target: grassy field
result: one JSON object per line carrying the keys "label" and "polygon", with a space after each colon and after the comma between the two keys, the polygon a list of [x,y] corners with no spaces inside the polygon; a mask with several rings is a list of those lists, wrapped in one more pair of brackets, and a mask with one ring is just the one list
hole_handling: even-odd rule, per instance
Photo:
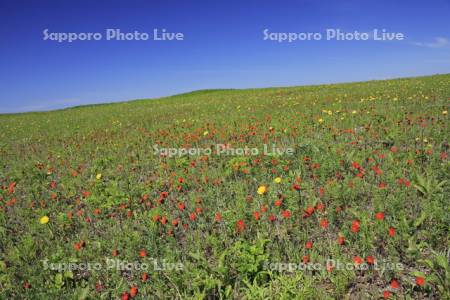
{"label": "grassy field", "polygon": [[[159,99],[80,107],[49,112],[0,115],[0,299],[400,299],[449,299],[450,279],[449,256],[450,201],[449,126],[450,74],[425,77],[332,85],[242,90],[206,90]],[[187,155],[171,155],[168,148],[198,151]],[[246,147],[259,150],[246,155],[235,149]],[[271,153],[263,153],[266,144]]]}

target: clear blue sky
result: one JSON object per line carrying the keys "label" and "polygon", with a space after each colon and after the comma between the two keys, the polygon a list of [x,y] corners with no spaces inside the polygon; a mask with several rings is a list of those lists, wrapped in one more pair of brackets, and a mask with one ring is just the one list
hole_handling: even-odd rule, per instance
{"label": "clear blue sky", "polygon": [[[363,0],[320,1],[316,0],[274,1],[263,0],[247,1],[188,1],[184,0],[118,1],[34,1],[0,0],[0,112],[15,112],[52,109],[85,104],[164,96],[192,90],[211,88],[238,88],[299,85],[376,79],[450,72],[450,0],[423,1]],[[177,42],[143,41],[80,41],[61,43],[43,40],[43,31],[46,27],[51,32],[104,32],[106,28],[118,28],[125,32],[135,30],[152,33],[154,27],[184,33],[186,39]],[[284,43],[263,40],[263,32],[266,28],[273,32],[323,32],[327,28],[339,28],[345,31],[369,32],[375,28],[405,33],[405,41],[307,41]]]}

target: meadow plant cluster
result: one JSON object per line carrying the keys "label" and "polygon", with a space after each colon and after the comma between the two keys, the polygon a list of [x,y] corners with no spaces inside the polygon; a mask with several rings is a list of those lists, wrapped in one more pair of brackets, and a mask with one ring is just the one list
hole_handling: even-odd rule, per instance
{"label": "meadow plant cluster", "polygon": [[[241,90],[205,90],[160,99],[78,107],[56,111],[0,116],[0,299],[392,299],[449,299],[450,270],[449,265],[449,137],[448,108],[450,97],[450,74],[426,77],[333,85]],[[256,155],[154,155],[155,144],[160,149],[205,149],[221,145],[262,149],[263,145],[275,145],[281,149],[293,148],[293,154],[260,152]],[[90,264],[103,267],[111,259],[133,268],[52,268],[47,266]],[[335,267],[329,260],[338,261],[344,266],[366,265],[362,268]],[[319,264],[325,268],[298,268],[302,265]],[[276,268],[290,263],[296,263],[296,268]],[[382,261],[395,267],[378,268]]]}

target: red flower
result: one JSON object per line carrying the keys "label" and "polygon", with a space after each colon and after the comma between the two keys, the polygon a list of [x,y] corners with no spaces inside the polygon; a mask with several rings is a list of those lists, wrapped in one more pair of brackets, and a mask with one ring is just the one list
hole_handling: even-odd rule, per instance
{"label": "red flower", "polygon": [[353,162],[352,165],[352,167],[359,170],[361,167],[358,162]]}
{"label": "red flower", "polygon": [[148,280],[149,278],[149,276],[147,272],[143,272],[145,273],[142,273],[141,277],[141,281],[144,282]]}
{"label": "red flower", "polygon": [[238,220],[236,223],[236,229],[238,233],[240,233],[244,231],[245,229],[245,222],[242,220]]}
{"label": "red flower", "polygon": [[337,243],[340,245],[344,245],[345,243],[345,237],[343,236],[339,236],[337,240]]}
{"label": "red flower", "polygon": [[305,218],[311,216],[314,212],[315,208],[313,207],[307,207],[305,211],[304,209],[305,214],[302,216]]}
{"label": "red flower", "polygon": [[139,255],[141,257],[146,257],[146,253],[145,249],[141,249]]}
{"label": "red flower", "polygon": [[10,182],[9,189],[9,194],[10,194],[14,193],[14,189],[16,185],[16,182],[12,182],[11,184]]}
{"label": "red flower", "polygon": [[282,216],[287,219],[288,218],[290,218],[291,214],[292,213],[288,210],[284,210],[283,212],[282,210]]}
{"label": "red flower", "polygon": [[298,184],[293,184],[292,188],[295,190],[297,190],[297,191],[301,189],[300,185]]}
{"label": "red flower", "polygon": [[425,278],[419,276],[417,277],[416,277],[415,281],[418,286],[423,287],[425,284]]}
{"label": "red flower", "polygon": [[324,207],[323,203],[320,202],[316,204],[316,209],[320,211],[323,211],[325,207]]}
{"label": "red flower", "polygon": [[321,219],[320,222],[320,226],[325,229],[327,229],[329,225],[329,221],[326,219]]}
{"label": "red flower", "polygon": [[254,211],[256,212],[253,212],[253,216],[256,221],[258,221],[260,218],[260,213],[258,211]]}
{"label": "red flower", "polygon": [[192,214],[191,212],[189,217],[191,221],[195,221],[197,216],[196,215],[193,211]]}
{"label": "red flower", "polygon": [[128,300],[129,298],[129,294],[127,292],[123,292],[121,296],[121,300]]}
{"label": "red flower", "polygon": [[368,256],[366,259],[366,260],[369,265],[373,265],[375,261],[374,257],[372,256]]}
{"label": "red flower", "polygon": [[222,219],[222,215],[220,213],[216,213],[215,217],[215,221],[218,222],[220,222]]}
{"label": "red flower", "polygon": [[383,220],[385,216],[386,215],[382,212],[378,212],[377,214],[376,212],[375,218],[378,220]]}
{"label": "red flower", "polygon": [[130,293],[131,298],[133,298],[137,295],[138,291],[138,288],[135,286],[133,286],[132,288],[131,286]]}
{"label": "red flower", "polygon": [[385,184],[387,183],[381,182],[380,183],[378,186],[381,190],[382,189],[386,188],[387,185]]}
{"label": "red flower", "polygon": [[268,210],[268,206],[267,205],[263,205],[260,210],[263,214],[264,213]]}
{"label": "red flower", "polygon": [[312,249],[313,245],[313,242],[311,241],[307,241],[305,245],[306,249]]}
{"label": "red flower", "polygon": [[396,279],[392,279],[390,283],[391,288],[396,289],[397,289],[401,286],[400,285]]}
{"label": "red flower", "polygon": [[362,258],[358,256],[354,256],[353,259],[354,263],[357,265],[361,264],[363,261],[363,259]]}
{"label": "red flower", "polygon": [[325,189],[322,187],[320,187],[319,190],[319,194],[321,197],[324,196],[325,192]]}
{"label": "red flower", "polygon": [[184,211],[185,207],[185,204],[184,203],[180,203],[179,202],[178,207],[181,211]]}
{"label": "red flower", "polygon": [[95,288],[97,292],[101,292],[103,290],[103,286],[101,282],[97,282],[95,285]]}
{"label": "red flower", "polygon": [[378,168],[380,167],[376,166],[373,166],[372,169],[375,173],[376,175],[380,175],[382,174],[382,170]]}
{"label": "red flower", "polygon": [[73,245],[74,249],[78,251],[81,250],[82,246],[81,244],[77,242],[78,243],[76,243]]}
{"label": "red flower", "polygon": [[358,220],[354,220],[352,223],[351,228],[351,230],[353,233],[357,233],[359,231],[360,227],[360,221]]}
{"label": "red flower", "polygon": [[392,227],[390,227],[389,230],[389,236],[394,237],[395,235],[395,229]]}
{"label": "red flower", "polygon": [[159,221],[161,217],[159,216],[161,215],[154,215],[152,218],[153,221],[155,222]]}
{"label": "red flower", "polygon": [[274,214],[270,214],[268,218],[270,222],[274,222],[276,220],[276,216]]}
{"label": "red flower", "polygon": [[388,299],[390,296],[390,292],[388,291],[384,291],[383,293],[383,297],[384,299]]}
{"label": "red flower", "polygon": [[282,201],[283,200],[277,199],[274,204],[277,208],[278,207],[282,205]]}

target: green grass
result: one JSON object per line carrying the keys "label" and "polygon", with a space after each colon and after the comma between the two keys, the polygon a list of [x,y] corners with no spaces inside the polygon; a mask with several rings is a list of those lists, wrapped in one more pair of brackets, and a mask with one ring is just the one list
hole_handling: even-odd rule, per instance
{"label": "green grass", "polygon": [[[239,90],[204,90],[158,99],[78,107],[48,112],[0,115],[0,225],[0,299],[113,299],[131,297],[131,287],[137,287],[136,299],[344,299],[367,299],[388,296],[392,299],[449,298],[450,269],[448,264],[450,216],[449,209],[449,128],[447,111],[450,97],[450,74],[425,77],[331,85]],[[264,144],[294,148],[294,155],[223,156],[219,155],[164,158],[154,154],[155,143],[161,148],[206,148],[221,144],[262,149]],[[148,264],[148,280],[142,280],[143,270],[122,271],[106,268],[107,259]],[[380,268],[369,265],[368,271],[349,268],[326,270],[327,258],[349,265],[372,256]],[[102,269],[61,271],[44,268],[44,259],[49,263],[100,263]],[[275,263],[300,263],[306,261],[324,266],[321,270],[276,270],[268,266]],[[162,263],[182,264],[183,270],[155,269],[151,257]],[[48,224],[39,223],[42,216],[49,216]],[[256,193],[261,186],[267,187],[263,194]],[[346,243],[337,243],[339,237],[344,237]],[[392,268],[387,263],[402,266]]]}

